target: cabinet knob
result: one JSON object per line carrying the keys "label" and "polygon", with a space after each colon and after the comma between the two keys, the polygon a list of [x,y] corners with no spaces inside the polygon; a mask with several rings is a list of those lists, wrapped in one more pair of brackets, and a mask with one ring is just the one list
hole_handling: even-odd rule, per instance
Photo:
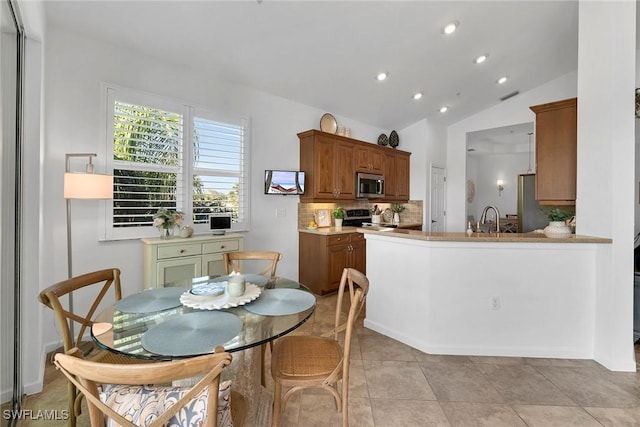
{"label": "cabinet knob", "polygon": [[227,246],[224,245],[219,246],[222,248],[220,249],[223,249]]}
{"label": "cabinet knob", "polygon": [[185,251],[185,249],[181,249],[180,252],[180,253],[184,253]]}

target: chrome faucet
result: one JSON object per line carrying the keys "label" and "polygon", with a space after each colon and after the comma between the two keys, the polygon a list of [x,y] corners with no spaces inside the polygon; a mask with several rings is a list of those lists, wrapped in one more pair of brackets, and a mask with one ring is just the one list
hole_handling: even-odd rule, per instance
{"label": "chrome faucet", "polygon": [[499,221],[500,215],[498,210],[495,206],[491,205],[487,205],[484,209],[481,215],[481,221],[480,219],[481,224],[485,224],[486,220],[487,211],[490,209],[493,209],[495,214],[496,220],[496,233],[500,233],[500,226]]}

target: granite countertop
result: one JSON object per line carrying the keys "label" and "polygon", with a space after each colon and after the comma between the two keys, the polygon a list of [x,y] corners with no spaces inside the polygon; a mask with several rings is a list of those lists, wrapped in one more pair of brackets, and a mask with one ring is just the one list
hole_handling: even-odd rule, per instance
{"label": "granite countertop", "polygon": [[367,234],[373,234],[419,240],[451,242],[514,242],[537,243],[612,243],[612,239],[596,237],[576,235],[572,235],[566,238],[548,238],[542,233],[473,233],[470,237],[463,232],[447,232],[443,233],[423,231],[366,227],[360,227],[355,231]]}
{"label": "granite countertop", "polygon": [[[384,227],[364,227],[345,226],[341,227],[323,227],[312,229],[305,228],[301,228],[297,231],[306,233],[328,235],[341,234],[345,234],[357,232],[364,232],[361,230],[374,230],[387,229]],[[410,227],[421,226],[421,223],[404,223],[400,222],[397,229],[409,228]]]}

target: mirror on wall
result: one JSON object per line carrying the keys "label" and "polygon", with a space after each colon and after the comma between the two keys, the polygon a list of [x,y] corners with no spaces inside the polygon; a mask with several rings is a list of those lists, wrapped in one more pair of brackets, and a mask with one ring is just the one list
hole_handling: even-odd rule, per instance
{"label": "mirror on wall", "polygon": [[467,133],[466,140],[466,181],[467,185],[466,200],[467,219],[474,221],[479,220],[485,206],[490,205],[497,207],[502,218],[517,214],[518,188],[518,175],[526,173],[535,173],[535,151],[534,122],[528,122],[506,126],[476,131]]}

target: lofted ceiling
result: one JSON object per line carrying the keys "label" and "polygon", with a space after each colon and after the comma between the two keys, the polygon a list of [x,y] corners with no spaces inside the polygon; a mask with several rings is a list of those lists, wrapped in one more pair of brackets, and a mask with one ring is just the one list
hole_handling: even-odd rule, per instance
{"label": "lofted ceiling", "polygon": [[[274,1],[67,1],[45,0],[47,25],[63,27],[80,35],[110,42],[166,61],[202,69],[227,81],[238,83],[384,129],[399,129],[425,118],[451,124],[500,102],[502,98],[516,92],[524,92],[577,69],[578,1]],[[451,35],[443,35],[441,29],[451,21],[459,21],[459,29]],[[379,83],[374,76],[383,70],[390,74],[387,80]],[[488,52],[489,58],[482,64],[474,64],[472,59]],[[503,75],[510,78],[500,86],[495,81]],[[424,94],[421,100],[413,100],[413,94],[419,91]],[[445,105],[450,109],[444,114],[438,110]]]}

